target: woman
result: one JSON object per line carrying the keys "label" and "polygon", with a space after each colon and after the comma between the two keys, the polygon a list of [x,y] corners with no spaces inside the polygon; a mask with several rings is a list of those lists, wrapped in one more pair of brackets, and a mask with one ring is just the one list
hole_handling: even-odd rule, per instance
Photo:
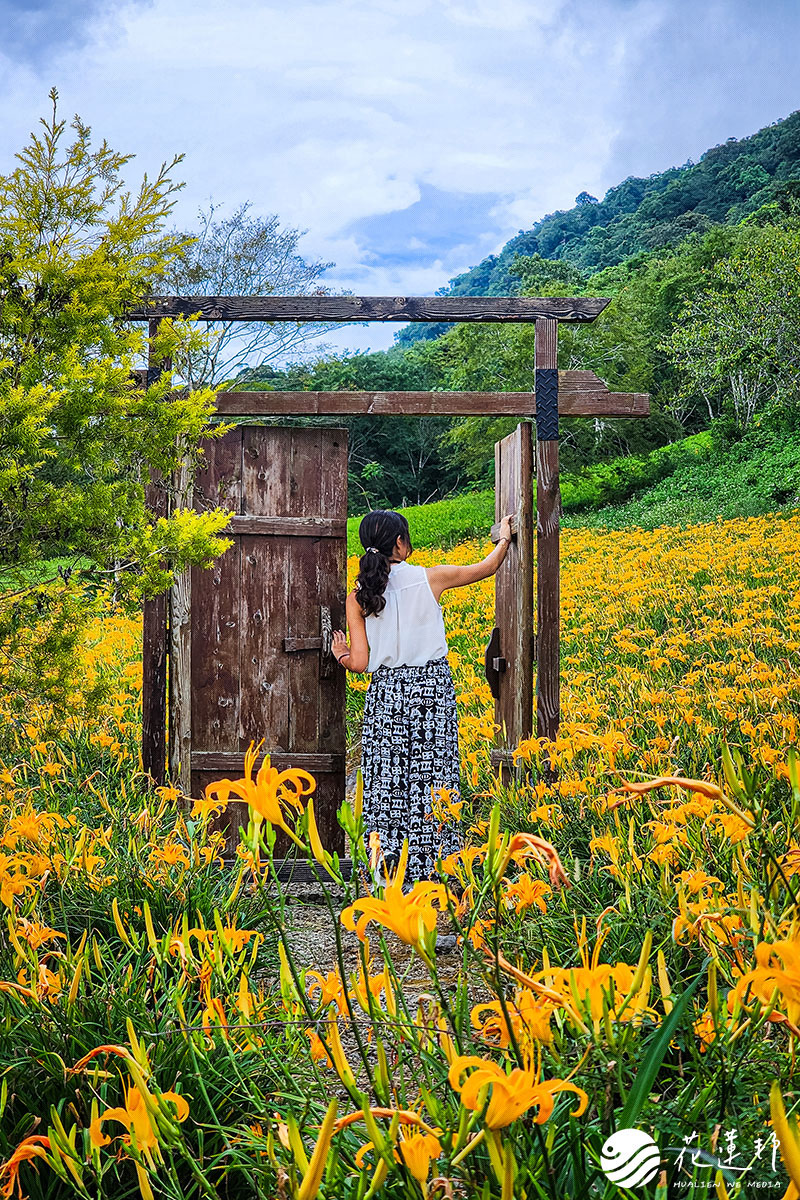
{"label": "woman", "polygon": [[447,656],[448,648],[439,600],[443,592],[493,576],[504,559],[511,539],[510,517],[502,518],[498,545],[482,561],[469,565],[415,566],[406,562],[412,552],[408,523],[401,513],[375,509],[362,519],[358,532],[364,549],[354,590],[347,596],[346,613],[351,645],[341,630],[333,632],[333,652],[339,663],[352,672],[373,672],[365,699],[362,741],[363,809],[366,839],[376,833],[386,872],[397,864],[405,837],[410,841],[405,881],[433,878],[439,852],[444,857],[462,848],[455,826],[445,825],[441,831],[431,815],[432,789],[446,788],[452,800],[458,800],[460,768],[455,690]]}

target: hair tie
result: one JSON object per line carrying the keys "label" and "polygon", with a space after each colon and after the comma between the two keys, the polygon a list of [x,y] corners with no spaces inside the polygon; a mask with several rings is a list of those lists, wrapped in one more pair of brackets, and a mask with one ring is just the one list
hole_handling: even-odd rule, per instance
{"label": "hair tie", "polygon": [[366,551],[367,553],[371,552],[376,553],[381,553],[378,549],[377,547],[371,546],[369,548],[368,546]]}

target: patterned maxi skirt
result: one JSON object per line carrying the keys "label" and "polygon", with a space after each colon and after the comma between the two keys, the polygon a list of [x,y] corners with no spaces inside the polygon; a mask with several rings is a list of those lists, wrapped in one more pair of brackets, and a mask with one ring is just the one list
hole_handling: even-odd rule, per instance
{"label": "patterned maxi skirt", "polygon": [[374,671],[365,698],[362,744],[363,810],[367,848],[370,833],[376,830],[387,869],[394,870],[407,836],[409,848],[404,887],[420,879],[437,878],[435,863],[439,853],[443,858],[463,847],[457,826],[450,822],[441,825],[432,815],[432,789],[447,788],[453,801],[459,798],[459,756],[456,696],[448,659],[444,657],[419,666],[379,667]]}

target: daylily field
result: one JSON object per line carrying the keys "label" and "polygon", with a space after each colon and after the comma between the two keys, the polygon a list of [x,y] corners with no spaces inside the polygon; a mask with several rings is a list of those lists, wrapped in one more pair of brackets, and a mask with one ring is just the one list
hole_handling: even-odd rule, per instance
{"label": "daylily field", "polygon": [[[316,1198],[394,1197],[576,1200],[580,1197],[797,1196],[800,1183],[797,1060],[800,1020],[800,514],[653,531],[566,530],[563,534],[562,735],[546,752],[558,774],[547,774],[537,741],[518,746],[519,777],[503,787],[489,769],[493,708],[482,672],[483,647],[493,622],[493,580],[444,595],[444,606],[461,716],[462,798],[438,795],[438,819],[463,822],[469,849],[444,863],[440,882],[366,892],[362,876],[345,882],[315,834],[313,779],[248,760],[248,778],[187,801],[170,788],[149,789],[139,767],[140,678],[138,622],[111,611],[90,631],[82,688],[106,681],[106,699],[75,707],[67,727],[54,728],[46,711],[17,712],[7,699],[0,766],[0,1197]],[[286,827],[327,893],[337,952],[314,971],[298,967],[287,932],[287,897],[269,869],[274,826]],[[605,1144],[622,1128],[653,1136],[661,1162],[642,1185]],[[233,868],[223,865],[214,821],[228,798],[249,800],[251,819]],[[350,677],[348,720],[355,744],[367,677]],[[341,812],[352,853],[359,853],[359,792]],[[447,553],[449,561],[475,561],[489,545],[469,542]],[[436,939],[456,933],[458,955],[436,955]],[[415,562],[440,562],[443,555],[419,550]]]}

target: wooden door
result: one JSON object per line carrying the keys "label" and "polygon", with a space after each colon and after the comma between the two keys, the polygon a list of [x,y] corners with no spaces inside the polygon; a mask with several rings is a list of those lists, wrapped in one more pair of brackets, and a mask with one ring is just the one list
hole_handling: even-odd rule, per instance
{"label": "wooden door", "polygon": [[[193,568],[184,584],[188,595],[173,594],[172,662],[174,673],[170,699],[171,753],[178,776],[197,798],[211,781],[242,778],[244,753],[250,744],[265,739],[260,756],[268,752],[275,768],[300,767],[315,775],[314,807],[322,841],[329,848],[343,852],[343,832],[335,816],[345,793],[345,674],[331,654],[331,630],[344,627],[347,496],[347,431],[343,429],[239,426],[222,437],[204,442],[206,465],[195,475],[194,507],[200,509],[221,505],[236,512],[226,532],[234,543],[209,569]],[[232,832],[247,821],[246,805],[231,804],[223,820]],[[280,833],[275,853],[283,854],[290,843]]]}
{"label": "wooden door", "polygon": [[495,720],[500,727],[497,737],[498,747],[491,756],[494,765],[511,765],[510,753],[520,741],[533,735],[534,612],[533,607],[533,451],[531,423],[526,422],[495,445],[495,525],[491,531],[494,542],[499,539],[499,520],[511,512],[513,538],[503,562],[495,576],[495,627],[486,651],[486,673],[495,701]]}

